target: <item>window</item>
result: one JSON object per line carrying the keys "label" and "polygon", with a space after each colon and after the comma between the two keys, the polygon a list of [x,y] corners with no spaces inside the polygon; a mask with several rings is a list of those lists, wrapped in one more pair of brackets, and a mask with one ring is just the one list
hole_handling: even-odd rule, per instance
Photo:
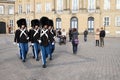
{"label": "window", "polygon": [[10,20],[9,22],[9,26],[11,27],[9,27],[10,29],[9,33],[14,33],[14,20]]}
{"label": "window", "polygon": [[26,7],[26,14],[30,13],[30,4],[27,4]]}
{"label": "window", "polygon": [[46,3],[46,12],[50,12],[51,10],[51,3]]}
{"label": "window", "polygon": [[72,9],[73,11],[77,11],[79,8],[79,0],[72,0]]}
{"label": "window", "polygon": [[27,25],[27,27],[30,27],[31,26],[31,22],[30,19],[26,19]]}
{"label": "window", "polygon": [[9,22],[10,27],[13,27],[14,25],[14,20],[10,20],[10,24]]}
{"label": "window", "polygon": [[94,17],[88,17],[88,32],[94,32]]}
{"label": "window", "polygon": [[14,6],[10,5],[8,8],[8,14],[14,14]]}
{"label": "window", "polygon": [[39,2],[36,6],[36,12],[39,13],[41,12],[41,4]]}
{"label": "window", "polygon": [[96,4],[96,0],[88,0],[88,12],[95,12]]}
{"label": "window", "polygon": [[120,0],[116,0],[116,9],[120,9]]}
{"label": "window", "polygon": [[0,14],[4,14],[4,6],[0,6]]}
{"label": "window", "polygon": [[22,5],[19,5],[18,8],[18,13],[21,14],[22,12]]}
{"label": "window", "polygon": [[76,17],[72,17],[74,18],[71,18],[71,28],[78,28],[78,19]]}
{"label": "window", "polygon": [[58,12],[62,12],[63,8],[63,0],[57,0],[57,10]]}
{"label": "window", "polygon": [[105,10],[109,10],[110,8],[110,0],[104,0],[104,8]]}
{"label": "window", "polygon": [[115,26],[119,26],[120,28],[120,16],[118,16],[117,18],[116,16],[115,22]]}
{"label": "window", "polygon": [[61,23],[61,18],[57,18],[56,21],[56,29],[61,29],[62,28]]}
{"label": "window", "polygon": [[110,18],[108,17],[104,17],[104,26],[109,26],[110,24]]}

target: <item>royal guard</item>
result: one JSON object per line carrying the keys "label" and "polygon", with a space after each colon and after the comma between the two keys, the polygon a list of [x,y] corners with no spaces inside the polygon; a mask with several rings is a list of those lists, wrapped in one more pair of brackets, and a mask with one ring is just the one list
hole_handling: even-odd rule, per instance
{"label": "royal guard", "polygon": [[31,21],[31,26],[32,28],[29,32],[30,41],[32,45],[33,49],[33,58],[35,58],[37,62],[38,60],[39,62],[39,57],[40,47],[39,42],[40,38],[40,34],[39,21],[38,19],[35,19]]}
{"label": "royal guard", "polygon": [[33,43],[33,39],[31,34],[33,34],[34,30],[33,32],[34,29],[31,25],[31,28],[29,30],[29,41],[31,42],[30,47],[32,48],[33,58],[34,60],[35,58],[35,56]]}
{"label": "royal guard", "polygon": [[22,18],[23,19],[19,19],[17,22],[17,24],[19,28],[17,31],[16,29],[14,41],[15,42],[19,43],[20,51],[20,57],[24,63],[26,61],[26,57],[28,50],[28,41],[29,39],[27,27],[26,19]]}
{"label": "royal guard", "polygon": [[49,20],[49,29],[48,27],[49,31],[49,39],[50,39],[49,43],[50,53],[49,52],[50,58],[48,59],[52,60],[52,53],[54,52],[55,46],[55,38],[56,34],[54,28],[53,24],[54,26],[53,21],[54,20]]}
{"label": "royal guard", "polygon": [[48,29],[49,19],[46,17],[42,17],[40,20],[40,24],[42,28],[41,31],[40,37],[40,41],[38,42],[41,42],[41,54],[42,62],[43,66],[41,67],[46,68],[46,57],[47,59],[49,52],[50,54],[49,43],[49,33]]}

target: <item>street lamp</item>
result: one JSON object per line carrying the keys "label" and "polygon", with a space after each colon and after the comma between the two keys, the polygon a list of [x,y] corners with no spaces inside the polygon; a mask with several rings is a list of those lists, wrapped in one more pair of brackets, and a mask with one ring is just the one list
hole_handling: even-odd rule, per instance
{"label": "street lamp", "polygon": [[106,24],[104,20],[104,31],[106,26],[105,24]]}

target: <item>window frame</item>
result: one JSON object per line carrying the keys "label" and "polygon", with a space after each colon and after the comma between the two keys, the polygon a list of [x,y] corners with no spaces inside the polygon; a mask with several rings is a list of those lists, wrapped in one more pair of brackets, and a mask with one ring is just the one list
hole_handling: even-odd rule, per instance
{"label": "window frame", "polygon": [[110,10],[110,6],[111,8],[110,3],[111,5],[110,1],[111,0],[104,0],[104,10]]}
{"label": "window frame", "polygon": [[22,14],[22,5],[20,5],[22,4],[18,5],[18,14]]}
{"label": "window frame", "polygon": [[106,27],[110,26],[110,17],[109,16],[105,16],[103,19],[103,26]]}
{"label": "window frame", "polygon": [[116,27],[120,27],[120,16],[116,16],[115,19],[115,25]]}
{"label": "window frame", "polygon": [[[14,15],[14,6],[13,5],[9,5],[8,8],[8,14],[12,15],[13,13]],[[12,14],[11,11],[11,10],[12,10]],[[13,9],[9,9],[11,8]]]}
{"label": "window frame", "polygon": [[61,18],[56,18],[56,29],[61,29],[62,27],[62,22]]}
{"label": "window frame", "polygon": [[5,12],[4,8],[5,10],[4,5],[0,5],[0,11],[1,9],[0,14],[1,15],[5,13]]}
{"label": "window frame", "polygon": [[88,0],[88,12],[95,12],[96,6],[96,0],[92,1],[94,0]]}

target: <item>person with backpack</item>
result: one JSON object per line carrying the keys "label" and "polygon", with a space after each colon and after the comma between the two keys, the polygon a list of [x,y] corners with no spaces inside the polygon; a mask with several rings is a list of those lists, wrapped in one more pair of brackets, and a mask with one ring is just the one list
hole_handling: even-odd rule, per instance
{"label": "person with backpack", "polygon": [[73,28],[72,35],[72,44],[73,50],[73,54],[77,54],[77,50],[79,42],[78,36],[79,34],[76,28]]}
{"label": "person with backpack", "polygon": [[102,26],[100,33],[100,47],[103,47],[104,45],[104,38],[106,34],[104,29],[103,31],[103,27]]}

